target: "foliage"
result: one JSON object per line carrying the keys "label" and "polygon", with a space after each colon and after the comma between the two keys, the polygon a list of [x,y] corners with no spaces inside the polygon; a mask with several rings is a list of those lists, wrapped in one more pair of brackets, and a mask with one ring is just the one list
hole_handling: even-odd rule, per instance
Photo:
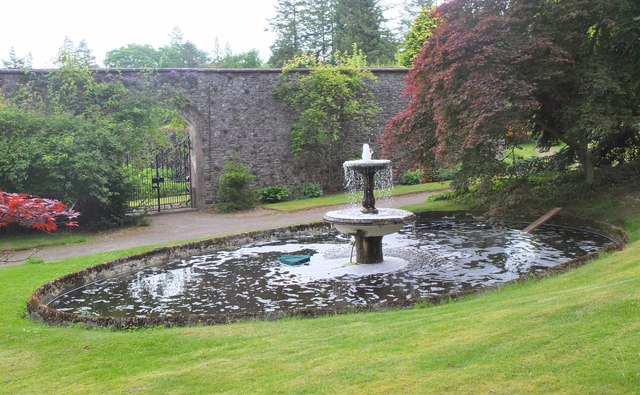
{"label": "foliage", "polygon": [[9,49],[9,59],[7,60],[3,59],[2,62],[4,68],[9,69],[20,69],[24,70],[32,68],[32,56],[30,52],[24,57],[20,57],[16,54],[14,46]]}
{"label": "foliage", "polygon": [[411,169],[413,170],[408,170],[403,173],[400,178],[399,182],[403,185],[413,185],[418,184],[422,182],[423,174],[422,169]]}
{"label": "foliage", "polygon": [[272,53],[268,63],[273,67],[282,67],[297,56],[307,53],[312,54],[318,61],[327,62],[339,52],[345,53],[350,52],[355,44],[360,48],[371,62],[378,64],[392,62],[395,49],[395,44],[390,32],[382,26],[383,19],[378,0],[279,0],[276,6],[276,16],[269,20],[271,29],[276,35],[276,40],[271,47]]}
{"label": "foliage", "polygon": [[125,46],[111,50],[106,53],[104,63],[106,67],[123,68],[159,68],[161,53],[150,45],[128,44]]}
{"label": "foliage", "polygon": [[405,34],[404,41],[397,55],[398,63],[402,66],[409,68],[413,66],[413,62],[426,42],[433,33],[439,23],[438,18],[434,16],[435,11],[435,7],[423,7],[409,29]]}
{"label": "foliage", "polygon": [[300,191],[300,195],[303,199],[316,198],[323,196],[324,192],[320,184],[312,181],[313,182],[308,182],[304,184]]}
{"label": "foliage", "polygon": [[302,38],[302,12],[303,6],[301,0],[278,0],[276,7],[276,16],[269,20],[271,30],[277,34],[276,41],[272,44],[271,49],[272,54],[268,62],[272,67],[281,67],[289,60],[303,53],[304,49]]}
{"label": "foliage", "polygon": [[[303,152],[320,147],[329,147],[339,143],[346,129],[352,129],[366,132],[371,129],[378,108],[367,82],[375,79],[371,73],[360,68],[365,63],[362,54],[355,50],[353,56],[337,54],[333,64],[320,61],[311,56],[304,55],[296,58],[284,67],[281,74],[281,82],[277,90],[277,96],[293,107],[298,115],[292,130],[292,152],[299,159]],[[295,68],[308,67],[309,73],[294,73]]]}
{"label": "foliage", "polygon": [[236,162],[225,162],[223,173],[220,175],[218,185],[218,199],[217,208],[222,212],[229,212],[249,209],[255,207],[256,203],[256,192],[251,183],[255,180],[255,175],[251,173],[248,165]]}
{"label": "foliage", "polygon": [[122,47],[108,51],[106,54],[104,63],[107,67],[126,68],[201,68],[208,67],[210,63],[210,58],[207,52],[198,48],[193,42],[184,40],[181,30],[175,26],[170,36],[170,44],[156,49],[150,45],[128,44]]}
{"label": "foliage", "polygon": [[639,131],[640,113],[637,104],[640,93],[640,47],[633,42],[640,33],[640,24],[627,16],[640,14],[640,3],[629,0],[572,0],[559,2],[531,1],[473,1],[452,0],[438,8],[435,15],[444,21],[427,42],[410,72],[407,89],[410,101],[407,109],[391,120],[382,139],[385,151],[393,157],[405,152],[405,159],[429,168],[434,167],[434,158],[445,163],[461,165],[459,187],[467,187],[470,179],[480,176],[481,182],[490,184],[492,177],[504,174],[508,169],[496,159],[502,152],[527,140],[531,134],[538,145],[545,147],[559,141],[566,144],[565,154],[581,163],[587,185],[593,185],[593,168],[600,158],[595,158],[597,146],[607,145],[606,153],[621,152],[607,161],[621,163],[639,152],[634,146],[612,151],[615,146],[635,141],[635,137],[619,139],[613,137],[625,132],[630,136]]}
{"label": "foliage", "polygon": [[126,87],[121,79],[99,75],[90,69],[92,58],[89,51],[81,46],[76,48],[67,40],[57,59],[58,68],[50,73],[44,81],[33,80],[38,76],[26,74],[24,89],[18,89],[15,95],[8,91],[9,100],[0,104],[0,185],[8,189],[55,198],[67,203],[72,203],[83,213],[82,220],[96,226],[118,225],[124,222],[131,190],[123,162],[127,154],[143,162],[148,155],[147,144],[159,138],[160,127],[171,117],[170,105],[165,98],[152,95],[141,89]]}
{"label": "foliage", "polygon": [[0,190],[0,229],[14,223],[20,226],[49,232],[56,231],[59,219],[65,219],[64,226],[77,226],[78,222],[74,220],[81,214],[69,208],[63,203],[54,199],[48,199],[26,194],[22,194],[10,193]]}
{"label": "foliage", "polygon": [[414,24],[416,20],[416,16],[420,14],[422,10],[426,8],[430,9],[438,4],[436,0],[403,0],[401,4],[400,15],[400,29],[401,36],[406,36],[407,31],[411,29]]}
{"label": "foliage", "polygon": [[335,26],[333,30],[333,43],[332,50],[347,53],[352,50],[354,45],[365,54],[369,63],[378,65],[393,64],[396,45],[390,32],[383,27],[384,18],[378,0],[336,0],[335,13]]}
{"label": "foliage", "polygon": [[271,186],[262,188],[258,191],[258,200],[262,203],[274,203],[282,201],[288,198],[290,194],[288,187],[281,185],[275,185]]}
{"label": "foliage", "polygon": [[222,57],[214,59],[209,67],[218,68],[260,68],[262,64],[259,53],[256,49],[245,52],[236,54],[231,53],[230,51]]}

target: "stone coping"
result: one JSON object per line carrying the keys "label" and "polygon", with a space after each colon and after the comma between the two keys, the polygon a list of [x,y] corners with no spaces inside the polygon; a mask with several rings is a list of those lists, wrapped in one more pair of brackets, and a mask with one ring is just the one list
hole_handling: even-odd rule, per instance
{"label": "stone coping", "polygon": [[[253,319],[263,319],[270,320],[293,316],[304,317],[312,317],[342,313],[387,310],[412,306],[421,300],[416,300],[354,307],[315,309],[294,309],[284,312],[225,313],[213,314],[194,314],[166,317],[127,317],[89,316],[59,311],[46,305],[51,301],[64,292],[96,281],[119,276],[132,271],[136,271],[168,260],[195,255],[207,250],[221,249],[239,246],[260,240],[322,233],[330,230],[330,225],[323,223],[313,223],[269,230],[250,232],[216,238],[169,247],[165,247],[100,264],[56,279],[38,288],[27,301],[27,310],[32,319],[55,325],[64,325],[80,323],[90,326],[102,326],[117,329],[163,326],[167,327],[222,324]],[[565,215],[560,217],[570,226],[581,226],[589,230],[606,234],[614,238],[615,242],[598,251],[582,256],[539,273],[524,277],[513,281],[524,281],[529,278],[543,277],[553,273],[562,272],[596,258],[600,253],[622,249],[629,239],[622,229],[606,224]],[[428,299],[435,303],[452,298],[473,293],[479,293],[494,289],[508,283],[477,290],[464,291],[434,296]],[[457,220],[471,220],[479,217],[460,212],[436,213]],[[420,214],[429,217],[428,213]]]}

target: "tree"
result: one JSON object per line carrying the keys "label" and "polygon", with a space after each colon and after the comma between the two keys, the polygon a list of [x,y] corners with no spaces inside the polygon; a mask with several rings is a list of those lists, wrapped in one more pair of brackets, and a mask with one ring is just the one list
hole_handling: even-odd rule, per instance
{"label": "tree", "polygon": [[289,60],[303,53],[303,41],[302,36],[303,32],[302,23],[302,18],[303,0],[279,0],[276,6],[276,16],[269,20],[271,30],[277,34],[276,40],[271,47],[272,54],[268,63],[273,67],[281,67]]}
{"label": "tree", "polygon": [[408,68],[412,67],[414,59],[417,57],[424,44],[431,35],[439,23],[439,20],[434,16],[435,8],[431,7],[426,7],[421,10],[411,26],[405,35],[403,43],[397,55],[397,58],[400,65]]}
{"label": "tree", "polygon": [[393,143],[412,141],[422,149],[411,152],[413,160],[429,165],[431,156],[453,163],[461,163],[466,175],[489,178],[504,169],[496,163],[496,158],[504,148],[518,144],[531,133],[542,147],[556,140],[568,145],[567,153],[577,159],[584,172],[586,185],[593,184],[594,148],[610,137],[639,124],[638,89],[640,47],[632,37],[639,37],[640,27],[628,16],[640,14],[640,4],[631,0],[571,0],[555,2],[521,0],[511,1],[478,0],[474,1],[453,0],[439,7],[436,16],[445,21],[427,42],[410,72],[407,90],[410,100],[407,109],[390,121],[383,137],[387,151],[394,152]]}
{"label": "tree", "polygon": [[391,33],[382,27],[384,20],[383,15],[377,0],[337,0],[335,15],[335,26],[333,30],[333,49],[345,53],[350,51],[354,44],[366,55],[369,63],[380,64],[392,63],[396,50],[396,46],[391,37]]}
{"label": "tree", "polygon": [[369,59],[377,63],[382,63],[391,61],[395,52],[395,46],[390,32],[382,28],[383,16],[377,0],[279,0],[276,10],[276,17],[270,20],[272,31],[277,32],[277,38],[272,48],[272,55],[269,60],[270,65],[280,67],[297,55],[311,52],[319,61],[329,61],[335,52],[349,52],[355,43]]}
{"label": "tree", "polygon": [[255,49],[249,51],[237,54],[230,53],[212,62],[211,67],[218,68],[260,68],[262,65],[262,61],[257,50]]}
{"label": "tree", "polygon": [[125,68],[155,68],[159,67],[160,61],[160,52],[151,46],[150,45],[128,44],[127,45],[107,52],[104,61],[106,67]]}
{"label": "tree", "polygon": [[[69,208],[63,203],[54,199],[46,199],[31,195],[25,194],[10,193],[0,190],[0,229],[5,228],[13,224],[30,229],[42,230],[48,232],[52,232],[57,230],[59,221],[66,220],[63,225],[69,227],[78,226],[76,218],[81,214]],[[12,250],[9,248],[0,248],[0,262],[9,262]]]}
{"label": "tree", "polygon": [[318,60],[325,61],[329,60],[333,51],[335,22],[335,13],[337,0],[305,0],[305,7],[303,12],[304,24],[303,36],[305,52],[313,53]]}
{"label": "tree", "polygon": [[211,61],[207,52],[199,49],[195,44],[189,41],[183,42],[178,40],[183,36],[179,35],[177,36],[172,36],[171,45],[162,47],[159,50],[160,54],[159,67],[168,68],[204,68],[208,66]]}
{"label": "tree", "polygon": [[32,56],[30,52],[24,57],[17,56],[16,52],[14,47],[11,47],[9,51],[9,60],[2,60],[3,67],[7,69],[32,69]]}

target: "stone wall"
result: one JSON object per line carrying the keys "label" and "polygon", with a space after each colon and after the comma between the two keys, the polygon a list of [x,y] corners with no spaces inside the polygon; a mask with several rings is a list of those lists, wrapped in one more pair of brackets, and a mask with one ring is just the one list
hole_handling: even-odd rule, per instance
{"label": "stone wall", "polygon": [[[341,163],[359,153],[363,143],[375,143],[387,120],[403,109],[406,104],[402,94],[407,69],[371,69],[377,79],[371,86],[381,110],[374,131],[370,134],[355,130],[350,131],[341,144],[341,149],[334,154],[320,156],[312,152],[304,161],[294,161],[290,147],[290,132],[295,115],[288,106],[274,97],[274,92],[279,80],[280,69],[178,69],[157,71],[156,79],[174,87],[185,94],[190,104],[183,109],[183,116],[190,126],[190,134],[192,145],[192,175],[194,187],[194,204],[200,208],[215,201],[217,181],[225,162],[232,160],[248,164],[255,175],[259,186],[283,184],[294,190],[309,181],[317,181],[329,192],[340,190],[342,185]],[[6,92],[12,89],[24,76],[21,71],[0,70],[0,88]],[[97,70],[98,74],[115,76],[125,79],[133,79],[143,70]],[[35,72],[45,76],[48,71],[41,70]],[[379,151],[374,144],[374,152]]]}

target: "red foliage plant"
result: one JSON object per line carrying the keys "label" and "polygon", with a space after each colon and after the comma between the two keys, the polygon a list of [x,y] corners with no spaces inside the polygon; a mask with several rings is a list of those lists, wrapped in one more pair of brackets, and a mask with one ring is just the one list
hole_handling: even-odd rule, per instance
{"label": "red foliage plant", "polygon": [[9,193],[0,190],[0,229],[14,223],[21,226],[33,229],[42,230],[49,232],[56,231],[58,227],[57,221],[61,219],[66,219],[64,226],[70,227],[79,225],[76,220],[80,213],[69,208],[63,203],[55,199],[48,199],[26,194]]}

